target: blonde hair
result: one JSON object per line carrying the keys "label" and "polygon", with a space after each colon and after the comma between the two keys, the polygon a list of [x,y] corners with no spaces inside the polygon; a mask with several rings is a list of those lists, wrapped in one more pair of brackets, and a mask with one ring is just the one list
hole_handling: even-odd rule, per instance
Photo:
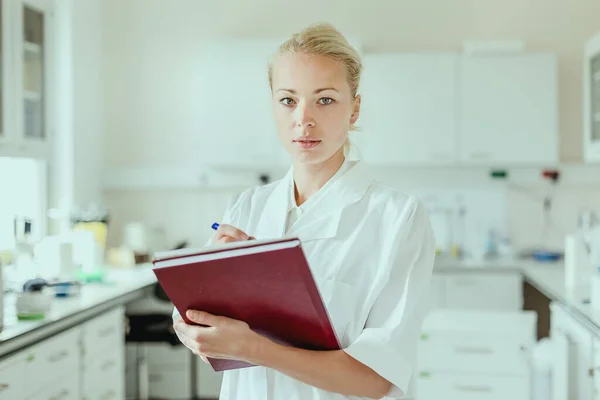
{"label": "blonde hair", "polygon": [[[289,39],[282,43],[278,50],[268,63],[268,77],[271,90],[273,89],[272,84],[273,66],[278,56],[300,52],[311,55],[322,55],[336,60],[342,63],[346,73],[346,78],[350,87],[352,98],[355,98],[358,93],[362,69],[363,67],[360,55],[356,49],[351,46],[347,40],[338,30],[328,23],[318,23],[309,26],[299,32],[293,34]],[[345,154],[348,154],[350,147],[350,141],[347,137],[344,147]],[[360,130],[355,125],[350,125],[350,131]]]}

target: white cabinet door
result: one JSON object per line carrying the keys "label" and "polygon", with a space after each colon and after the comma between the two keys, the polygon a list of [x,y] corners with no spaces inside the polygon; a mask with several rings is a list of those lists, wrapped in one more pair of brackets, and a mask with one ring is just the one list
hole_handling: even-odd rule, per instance
{"label": "white cabinet door", "polygon": [[20,399],[25,397],[25,387],[26,383],[25,366],[25,358],[24,354],[20,353],[0,362],[0,400],[7,400]]}
{"label": "white cabinet door", "polygon": [[586,43],[584,57],[584,97],[583,101],[584,109],[584,129],[585,151],[584,153],[586,162],[600,162],[600,33],[593,37]]}
{"label": "white cabinet door", "polygon": [[592,375],[593,383],[593,400],[600,400],[600,337],[593,337],[593,353],[592,357],[593,365]]}
{"label": "white cabinet door", "polygon": [[510,376],[496,376],[487,374],[469,373],[449,374],[427,373],[421,375],[418,383],[419,387],[418,389],[417,400],[503,400],[507,399],[516,400],[530,400],[530,386],[529,381],[526,377]]}
{"label": "white cabinet door", "polygon": [[[587,400],[593,399],[593,390],[594,384],[592,374],[593,368],[592,351],[592,334],[590,330],[582,325],[563,309],[555,304],[551,304],[551,337],[555,342],[557,346],[553,371],[560,381],[554,383],[554,390],[558,393],[568,391],[568,399]],[[565,363],[567,367],[566,372],[564,368]],[[565,381],[565,372],[567,376]],[[558,400],[559,396],[554,398]]]}
{"label": "white cabinet door", "polygon": [[196,396],[200,399],[214,399],[219,398],[223,376],[223,372],[215,372],[210,365],[206,364],[198,357],[196,360],[197,365]]}
{"label": "white cabinet door", "polygon": [[522,278],[520,273],[503,273],[483,272],[479,273],[471,272],[459,272],[454,274],[448,274],[446,283],[444,308],[455,309],[498,310],[521,310],[523,301],[522,288]]}
{"label": "white cabinet door", "polygon": [[201,45],[198,50],[199,64],[197,89],[199,93],[197,107],[199,126],[197,134],[197,146],[199,162],[213,166],[241,167],[246,168],[286,164],[286,154],[277,136],[272,108],[272,103],[267,71],[269,57],[276,52],[279,42],[274,40],[237,40],[212,42]]}
{"label": "white cabinet door", "polygon": [[358,124],[363,132],[357,133],[360,137],[360,151],[365,161],[375,165],[434,165],[455,163],[456,157],[456,83],[458,58],[454,55],[438,54],[395,54],[368,54],[364,58],[364,70],[361,82],[362,105]]}
{"label": "white cabinet door", "polygon": [[77,369],[70,371],[63,371],[65,374],[60,378],[55,380],[44,388],[34,396],[29,399],[32,400],[79,400],[80,398]]}
{"label": "white cabinet door", "polygon": [[551,164],[558,162],[558,135],[557,60],[554,55],[546,54],[525,54],[527,55],[466,57],[462,58],[460,98],[461,102],[460,123],[460,146],[461,162],[468,164],[494,165]]}

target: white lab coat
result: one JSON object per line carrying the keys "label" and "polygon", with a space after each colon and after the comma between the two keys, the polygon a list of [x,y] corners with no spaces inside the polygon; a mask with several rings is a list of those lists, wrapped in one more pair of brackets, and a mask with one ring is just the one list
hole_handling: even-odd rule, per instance
{"label": "white lab coat", "polygon": [[[293,170],[280,180],[270,184],[249,189],[234,197],[222,222],[237,227],[257,239],[265,239],[292,236],[299,237],[310,266],[343,348],[346,353],[374,370],[393,384],[388,398],[413,397],[416,375],[416,352],[422,320],[426,309],[435,251],[434,237],[427,212],[423,204],[414,197],[383,185],[374,180],[361,162],[351,162],[355,164],[330,184],[325,186],[323,191],[298,218],[286,233],[286,223],[292,200],[289,195],[293,182]],[[312,387],[271,369],[258,366],[224,372],[220,400],[320,400],[347,399],[347,397]]]}

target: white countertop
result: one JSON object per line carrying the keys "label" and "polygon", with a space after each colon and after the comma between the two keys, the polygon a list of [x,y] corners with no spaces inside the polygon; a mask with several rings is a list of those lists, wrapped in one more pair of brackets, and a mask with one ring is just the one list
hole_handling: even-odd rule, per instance
{"label": "white countertop", "polygon": [[600,309],[594,309],[590,303],[590,286],[566,287],[565,280],[564,264],[561,262],[545,263],[522,259],[510,258],[506,259],[484,260],[463,260],[441,259],[436,261],[434,273],[452,272],[495,272],[519,272],[523,275],[525,280],[553,301],[559,302],[583,323],[587,325],[600,335]]}
{"label": "white countertop", "polygon": [[16,294],[6,294],[4,300],[4,314],[3,329],[0,333],[0,356],[25,344],[25,336],[29,343],[37,338],[31,336],[35,333],[37,337],[50,335],[53,331],[59,331],[69,324],[80,322],[107,309],[123,304],[144,296],[144,290],[156,282],[156,278],[149,264],[129,269],[108,269],[104,283],[90,283],[82,286],[80,295],[63,298],[54,298],[51,309],[43,320],[31,321],[21,321],[17,319],[15,304],[16,300]]}

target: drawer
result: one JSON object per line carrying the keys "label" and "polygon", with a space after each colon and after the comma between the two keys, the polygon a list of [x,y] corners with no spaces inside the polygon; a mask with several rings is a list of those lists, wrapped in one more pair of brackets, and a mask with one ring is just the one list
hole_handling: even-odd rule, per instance
{"label": "drawer", "polygon": [[82,337],[84,354],[90,354],[94,355],[112,349],[116,346],[122,347],[125,340],[124,325],[124,319],[123,309],[119,307],[97,317],[87,322],[82,325]]}
{"label": "drawer", "polygon": [[35,396],[28,398],[31,400],[79,400],[80,398],[79,394],[78,373],[75,369],[72,373],[65,375],[42,388]]}
{"label": "drawer", "polygon": [[518,310],[522,309],[523,300],[522,287],[522,278],[520,273],[498,273],[488,272],[480,273],[462,273],[450,274],[446,276],[445,297],[444,308],[457,309],[502,310]]}
{"label": "drawer", "polygon": [[46,386],[59,377],[69,371],[73,371],[76,375],[79,368],[80,352],[80,332],[78,328],[73,329],[57,335],[41,342],[25,350],[26,360],[26,374],[29,378],[27,382],[26,391],[26,395],[30,395],[36,392],[41,388]]}
{"label": "drawer", "polygon": [[87,363],[82,374],[82,398],[85,400],[115,400],[124,398],[125,384],[125,378],[124,355],[118,352],[106,352]]}
{"label": "drawer", "polygon": [[422,373],[418,381],[417,400],[508,400],[530,400],[530,384],[528,378],[508,377],[499,377],[471,374],[426,374]]}
{"label": "drawer", "polygon": [[213,370],[211,366],[205,363],[199,358],[197,358],[197,369],[196,392],[196,396],[201,399],[215,399],[219,398],[223,376],[223,372],[217,372]]}
{"label": "drawer", "polygon": [[183,345],[174,346],[164,343],[145,343],[145,353],[149,364],[190,364],[192,359],[193,353]]}
{"label": "drawer", "polygon": [[191,370],[187,368],[180,368],[173,366],[163,366],[149,365],[148,383],[149,385],[149,394],[151,398],[166,399],[185,399],[192,398]]}
{"label": "drawer", "polygon": [[530,363],[531,351],[524,343],[508,340],[504,341],[496,337],[486,337],[481,335],[457,334],[448,333],[446,336],[423,339],[419,342],[419,370],[433,372],[466,372],[495,373],[516,375],[528,375],[530,370]]}
{"label": "drawer", "polygon": [[0,400],[10,400],[25,398],[24,390],[25,392],[25,361],[24,356],[20,355],[3,360],[0,364]]}

